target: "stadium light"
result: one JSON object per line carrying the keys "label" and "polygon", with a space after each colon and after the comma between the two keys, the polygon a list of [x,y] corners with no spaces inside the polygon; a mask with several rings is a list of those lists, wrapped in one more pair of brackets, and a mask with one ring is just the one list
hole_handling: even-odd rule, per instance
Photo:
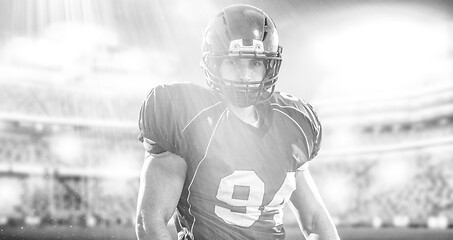
{"label": "stadium light", "polygon": [[441,215],[439,216],[430,216],[427,221],[427,224],[428,228],[441,229],[447,229],[449,225],[449,221],[448,217]]}
{"label": "stadium light", "polygon": [[0,215],[0,226],[3,226],[7,224],[8,222],[8,218],[5,216]]}
{"label": "stadium light", "polygon": [[378,216],[374,216],[372,219],[371,224],[373,228],[381,228],[383,224],[383,222],[382,218],[381,218]]}

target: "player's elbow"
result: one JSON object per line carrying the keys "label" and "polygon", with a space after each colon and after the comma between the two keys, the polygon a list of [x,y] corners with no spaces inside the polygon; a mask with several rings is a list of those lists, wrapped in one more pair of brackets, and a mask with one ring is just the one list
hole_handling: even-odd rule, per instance
{"label": "player's elbow", "polygon": [[[138,240],[141,240],[150,239],[152,235],[152,231],[154,231],[148,226],[150,225],[149,223],[147,224],[145,220],[143,215],[140,213],[139,213],[136,219],[135,229],[136,235]],[[149,218],[147,221],[149,222]]]}
{"label": "player's elbow", "polygon": [[142,225],[138,224],[137,224],[135,228],[136,236],[138,240],[144,240],[146,236],[146,233]]}
{"label": "player's elbow", "polygon": [[142,217],[141,218],[140,213],[137,217],[135,227],[135,232],[138,240],[142,240],[145,239],[147,234],[146,235],[145,225],[144,225]]}
{"label": "player's elbow", "polygon": [[339,238],[337,230],[328,212],[324,209],[320,209],[320,210],[315,212],[312,216],[310,223],[307,226],[307,232],[310,234],[314,234],[321,237],[318,238],[320,239],[338,240],[341,238]]}
{"label": "player's elbow", "polygon": [[136,235],[138,240],[157,239],[168,239],[169,235],[166,223],[160,215],[152,214],[147,214],[145,219],[143,214],[139,213],[136,219],[135,229]]}

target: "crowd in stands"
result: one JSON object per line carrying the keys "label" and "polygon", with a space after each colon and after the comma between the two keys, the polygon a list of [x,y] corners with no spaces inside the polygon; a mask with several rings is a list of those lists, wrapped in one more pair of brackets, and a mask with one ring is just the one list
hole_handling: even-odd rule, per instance
{"label": "crowd in stands", "polygon": [[[453,151],[429,152],[415,150],[413,154],[393,154],[388,157],[384,154],[356,160],[321,161],[312,163],[312,173],[316,181],[322,186],[324,182],[343,181],[338,176],[347,176],[341,191],[345,191],[350,195],[347,199],[339,198],[332,203],[332,198],[326,201],[331,214],[340,220],[341,224],[348,225],[362,224],[371,225],[373,218],[380,218],[385,224],[392,225],[395,217],[402,216],[408,219],[408,224],[416,226],[426,226],[427,220],[431,217],[443,216],[453,223],[453,183]],[[321,193],[330,196],[329,194],[321,189]],[[399,171],[393,171],[394,166]]]}
{"label": "crowd in stands", "polygon": [[[57,152],[52,146],[59,138],[55,139],[51,136],[38,136],[34,134],[20,134],[12,132],[0,134],[0,176],[18,181],[18,189],[6,194],[17,195],[21,200],[7,205],[0,203],[0,207],[13,208],[7,211],[0,211],[0,219],[6,217],[11,218],[9,222],[14,226],[26,222],[35,223],[35,218],[41,224],[90,225],[107,225],[116,224],[132,226],[134,220],[138,183],[138,177],[143,159],[143,148],[134,133],[117,132],[113,134],[107,131],[102,134],[83,133],[71,134],[80,145],[78,155],[66,158]],[[67,144],[74,144],[73,140]],[[57,147],[66,147],[57,144]]]}
{"label": "crowd in stands", "polygon": [[[21,129],[20,124],[0,133],[0,177],[13,179],[20,190],[15,193],[22,201],[8,205],[13,210],[0,212],[0,226],[5,216],[12,219],[10,223],[22,220],[31,224],[64,224],[93,226],[98,225],[133,225],[137,198],[139,169],[143,160],[143,148],[137,140],[137,132],[123,129],[72,126],[60,127],[47,131],[48,126],[37,128]],[[329,146],[335,146],[335,141],[343,141],[341,133],[338,139],[324,135],[324,145],[319,155],[311,164],[312,173],[331,213],[340,225],[371,225],[376,218],[391,226],[395,218],[408,219],[409,225],[424,226],[431,217],[443,216],[453,224],[453,154],[451,138],[453,134],[453,117],[441,117],[412,122],[367,126],[355,131],[353,142],[355,147],[392,146],[409,143],[409,147],[399,150],[374,152],[353,157],[346,155],[331,155],[329,160],[323,159],[323,151],[329,151]],[[129,106],[140,106],[141,97],[120,99],[93,94],[68,91],[55,88],[35,86],[35,92],[27,86],[16,86],[7,88],[0,86],[0,113],[14,113],[34,116],[93,119],[137,120],[138,110]],[[341,183],[334,194],[327,192],[333,189],[327,187],[331,182]],[[412,143],[433,140],[433,145],[419,146]],[[74,154],[65,156],[75,145],[79,145]],[[120,175],[124,170],[127,165],[132,174]]]}
{"label": "crowd in stands", "polygon": [[[427,220],[433,216],[444,216],[453,222],[453,166],[453,152],[447,148],[442,151],[432,151],[416,149],[409,153],[396,153],[383,154],[356,160],[323,161],[321,157],[312,162],[311,167],[314,178],[319,185],[322,194],[327,194],[326,202],[332,215],[344,225],[371,224],[373,218],[379,217],[385,223],[390,224],[396,216],[405,216],[412,225],[426,225]],[[135,176],[124,178],[115,178],[111,176],[74,174],[62,174],[47,172],[41,175],[28,175],[23,172],[10,178],[20,178],[24,183],[25,192],[22,196],[23,202],[17,206],[16,213],[22,217],[37,216],[44,223],[60,224],[103,225],[122,225],[133,226],[138,185],[138,170]],[[13,138],[0,138],[0,141],[4,147],[0,148],[0,161],[20,165],[29,163],[46,166],[51,166],[57,170],[67,165],[51,153],[44,143],[38,144],[29,151],[21,151],[23,146],[31,143],[29,138],[17,136]],[[108,166],[109,161],[104,152],[93,150],[98,148],[93,148],[86,155],[91,157],[69,166],[83,169],[89,166],[88,162],[99,157],[98,162]],[[342,190],[349,194],[346,199],[324,192],[323,187],[331,181],[343,182]],[[135,161],[140,165],[143,152],[140,146],[133,151],[137,151],[136,159],[125,159],[125,161]],[[403,163],[410,173],[404,173],[391,171],[397,165]],[[115,145],[112,140],[109,144],[118,152],[122,149],[121,144]],[[405,175],[403,181],[399,175]],[[385,174],[387,168],[390,174]],[[347,177],[343,180],[337,178]]]}
{"label": "crowd in stands", "polygon": [[[394,225],[395,219],[406,219],[408,225],[421,226],[426,226],[429,219],[433,217],[442,217],[453,223],[453,170],[453,117],[445,116],[419,121],[365,126],[361,130],[357,130],[350,140],[357,152],[348,154],[342,154],[336,157],[332,154],[323,159],[322,151],[327,149],[322,149],[318,160],[312,163],[313,175],[318,182],[342,181],[334,178],[347,176],[343,189],[351,196],[345,200],[339,198],[335,205],[327,200],[329,210],[345,225],[364,224],[372,225],[373,219],[379,218],[384,224]],[[335,147],[335,142],[330,142],[326,136],[328,147]]]}
{"label": "crowd in stands", "polygon": [[[50,172],[63,168],[79,169],[84,170],[90,168],[101,168],[109,164],[109,161],[117,156],[126,156],[130,158],[123,161],[129,161],[132,165],[136,167],[142,156],[142,147],[135,134],[129,133],[118,134],[116,138],[110,138],[102,136],[95,139],[86,138],[82,136],[71,135],[75,139],[67,144],[77,142],[81,145],[77,148],[82,150],[75,156],[70,156],[66,159],[55,152],[55,148],[64,147],[70,149],[72,146],[66,146],[58,145],[59,138],[53,138],[50,136],[39,138],[35,136],[21,135],[10,133],[7,134],[3,133],[0,136],[0,164],[5,168],[21,166],[32,166]],[[56,147],[52,146],[56,143]]]}
{"label": "crowd in stands", "polygon": [[418,146],[422,147],[426,145],[446,144],[452,141],[453,137],[453,116],[451,117],[443,117],[438,119],[434,119],[414,122],[410,121],[403,123],[385,123],[372,125],[358,126],[354,125],[349,128],[347,127],[339,128],[335,126],[324,126],[323,149],[328,152],[361,151],[382,151],[398,149],[407,148]]}
{"label": "crowd in stands", "polygon": [[[56,177],[51,180],[43,176],[42,180],[46,181],[46,185],[39,187],[30,187],[31,181],[36,180],[25,176],[22,180],[24,188],[20,195],[21,200],[6,214],[10,221],[3,224],[20,225],[28,224],[27,220],[33,219],[38,219],[34,224],[39,225],[56,225],[87,226],[91,227],[96,226],[113,226],[118,225],[132,227],[135,220],[135,213],[136,199],[138,192],[138,179],[124,179],[119,183],[128,187],[114,192],[105,189],[104,183],[112,179],[106,179],[82,177]],[[118,180],[112,180],[118,184]]]}
{"label": "crowd in stands", "polygon": [[16,114],[43,117],[65,118],[98,119],[121,120],[136,121],[138,117],[141,102],[146,94],[146,92],[139,96],[123,96],[119,98],[117,94],[102,93],[102,91],[91,90],[78,91],[62,86],[42,86],[36,83],[32,86],[0,82],[0,113]]}
{"label": "crowd in stands", "polygon": [[365,126],[359,134],[362,138],[360,140],[364,140],[370,144],[375,144],[380,141],[384,144],[402,142],[436,139],[453,136],[453,116],[445,116],[432,119],[428,119],[416,121],[410,121],[402,123],[394,123],[380,124]]}

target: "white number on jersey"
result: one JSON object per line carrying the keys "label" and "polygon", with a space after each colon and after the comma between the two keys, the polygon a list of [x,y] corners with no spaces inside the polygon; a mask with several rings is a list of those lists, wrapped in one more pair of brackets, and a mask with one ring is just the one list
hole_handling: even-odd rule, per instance
{"label": "white number on jersey", "polygon": [[[260,210],[263,200],[265,192],[264,182],[258,177],[254,171],[241,171],[237,170],[231,174],[221,179],[217,193],[217,199],[233,207],[231,208],[227,208],[215,205],[215,214],[226,222],[232,224],[243,227],[249,227],[257,221],[263,212],[274,212],[274,218],[275,226],[282,224],[282,218],[283,214],[282,210],[284,205],[287,201],[296,187],[294,172],[288,172],[284,182],[273,198],[273,199],[268,205],[264,206],[264,210]],[[235,196],[235,188],[237,193],[240,188],[248,194]],[[233,210],[234,207],[246,208],[243,212]]]}

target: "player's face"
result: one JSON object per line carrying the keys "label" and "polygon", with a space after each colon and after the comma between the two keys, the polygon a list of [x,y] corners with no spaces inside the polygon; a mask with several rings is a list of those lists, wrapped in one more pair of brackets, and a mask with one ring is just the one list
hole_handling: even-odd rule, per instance
{"label": "player's face", "polygon": [[220,67],[220,74],[224,79],[234,81],[241,82],[260,81],[264,78],[265,74],[265,68],[264,64],[262,60],[252,59],[227,58],[226,58],[222,60]]}

